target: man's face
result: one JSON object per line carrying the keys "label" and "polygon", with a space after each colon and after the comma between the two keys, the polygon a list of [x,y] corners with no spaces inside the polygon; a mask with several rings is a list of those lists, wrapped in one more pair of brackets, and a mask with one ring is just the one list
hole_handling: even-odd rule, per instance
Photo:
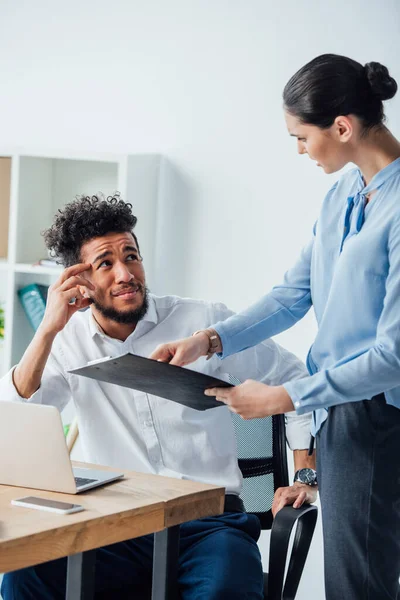
{"label": "man's face", "polygon": [[95,307],[103,316],[117,322],[126,324],[137,323],[146,313],[148,306],[147,290],[145,284],[145,274],[142,261],[134,238],[131,233],[112,233],[95,238],[84,244],[81,249],[81,262],[92,264],[92,268],[87,277],[95,287],[95,291],[87,291]]}

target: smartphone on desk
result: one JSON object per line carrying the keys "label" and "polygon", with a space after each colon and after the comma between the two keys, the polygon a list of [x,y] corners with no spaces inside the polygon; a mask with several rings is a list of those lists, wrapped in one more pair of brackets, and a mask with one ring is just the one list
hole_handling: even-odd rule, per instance
{"label": "smartphone on desk", "polygon": [[69,514],[79,512],[85,509],[82,505],[53,500],[45,498],[32,496],[29,496],[11,500],[11,505],[17,506],[53,512],[60,514]]}

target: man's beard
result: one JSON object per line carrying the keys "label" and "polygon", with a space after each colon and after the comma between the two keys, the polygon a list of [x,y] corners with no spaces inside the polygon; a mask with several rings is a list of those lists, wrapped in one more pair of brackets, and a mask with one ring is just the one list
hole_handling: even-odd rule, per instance
{"label": "man's beard", "polygon": [[123,311],[119,311],[113,308],[104,306],[96,299],[92,297],[93,304],[98,311],[106,318],[121,324],[132,324],[136,325],[145,315],[149,306],[149,291],[147,287],[139,285],[138,290],[143,296],[143,300],[141,306],[140,306],[134,310]]}

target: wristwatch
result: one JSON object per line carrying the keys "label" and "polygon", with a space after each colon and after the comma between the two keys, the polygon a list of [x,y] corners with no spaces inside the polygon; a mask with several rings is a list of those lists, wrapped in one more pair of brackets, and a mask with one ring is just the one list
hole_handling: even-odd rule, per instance
{"label": "wristwatch", "polygon": [[303,468],[295,472],[294,479],[294,483],[299,482],[313,487],[318,485],[317,474],[315,470],[310,468]]}
{"label": "wristwatch", "polygon": [[209,345],[208,350],[206,355],[208,360],[217,352],[220,347],[220,340],[219,336],[215,330],[211,329],[204,329],[193,332],[192,337],[200,333],[204,333],[208,336],[209,340]]}

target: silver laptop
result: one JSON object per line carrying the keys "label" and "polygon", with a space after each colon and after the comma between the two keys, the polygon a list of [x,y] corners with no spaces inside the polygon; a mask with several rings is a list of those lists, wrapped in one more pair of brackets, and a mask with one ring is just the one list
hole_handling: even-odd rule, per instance
{"label": "silver laptop", "polygon": [[76,494],[105,484],[123,478],[123,474],[119,473],[77,468],[72,467],[66,443],[60,413],[55,407],[23,402],[0,401],[0,484]]}

